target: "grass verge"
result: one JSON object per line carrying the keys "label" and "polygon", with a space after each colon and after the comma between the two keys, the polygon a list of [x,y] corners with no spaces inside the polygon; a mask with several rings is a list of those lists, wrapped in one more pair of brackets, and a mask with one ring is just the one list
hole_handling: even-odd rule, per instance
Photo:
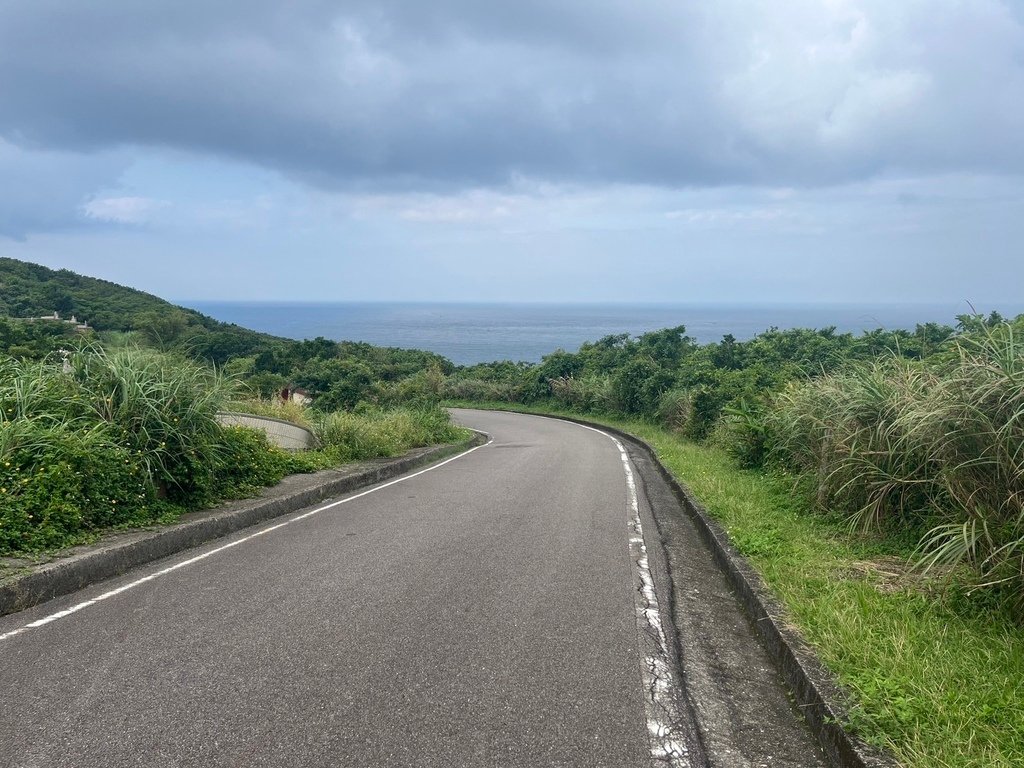
{"label": "grass verge", "polygon": [[[904,765],[915,768],[1007,768],[1024,765],[1024,632],[1005,612],[967,599],[958,589],[937,590],[905,568],[913,543],[898,544],[851,532],[841,518],[812,514],[784,478],[741,469],[724,452],[682,440],[665,429],[641,422],[586,415],[588,419],[622,429],[648,442],[671,473],[691,490],[728,532],[736,548],[749,559],[788,611],[788,617],[851,696],[853,706],[847,726],[869,742],[891,750]],[[554,410],[494,404],[457,403],[462,406],[559,414]]]}

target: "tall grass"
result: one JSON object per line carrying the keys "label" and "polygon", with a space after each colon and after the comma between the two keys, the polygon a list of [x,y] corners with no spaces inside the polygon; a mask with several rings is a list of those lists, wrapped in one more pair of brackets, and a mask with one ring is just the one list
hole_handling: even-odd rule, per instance
{"label": "tall grass", "polygon": [[928,414],[939,471],[937,480],[949,510],[921,544],[928,565],[968,562],[977,568],[989,584],[1011,583],[1024,601],[1024,347],[1008,324],[967,338],[957,348],[957,357],[937,389],[933,413]]}
{"label": "tall grass", "polygon": [[960,337],[946,356],[924,364],[891,358],[856,364],[842,372],[790,385],[773,396],[753,420],[733,411],[727,419],[733,452],[743,458],[758,439],[767,461],[795,474],[812,490],[818,507],[845,512],[852,526],[919,536],[918,559],[924,569],[970,567],[977,586],[1000,586],[1024,606],[1024,348],[1011,325],[1000,325]]}
{"label": "tall grass", "polygon": [[590,374],[579,377],[570,376],[554,378],[549,381],[551,396],[558,405],[573,411],[583,413],[605,413],[612,409],[614,404],[614,398],[611,379],[607,376]]}
{"label": "tall grass", "polygon": [[111,351],[87,345],[70,356],[66,367],[60,359],[32,363],[0,359],[0,552],[23,552],[67,544],[105,526],[141,524],[183,508],[203,506],[218,498],[249,493],[254,487],[278,480],[289,468],[289,459],[269,446],[263,435],[222,429],[214,417],[233,387],[216,372],[175,357],[151,351],[126,348]]}
{"label": "tall grass", "polygon": [[526,400],[521,388],[516,381],[473,378],[461,378],[449,377],[444,381],[441,393],[441,399],[447,401],[470,402],[492,402],[521,403]]}
{"label": "tall grass", "polygon": [[227,410],[237,412],[273,418],[291,422],[309,429],[313,428],[313,422],[308,408],[300,403],[289,400],[284,402],[279,398],[247,398],[245,399],[231,399],[225,406]]}
{"label": "tall grass", "polygon": [[447,412],[436,406],[385,409],[368,409],[357,412],[335,412],[321,415],[314,422],[314,431],[325,451],[334,461],[341,462],[397,455],[411,448],[446,442],[453,442],[465,436],[465,431],[452,424]]}
{"label": "tall grass", "polygon": [[93,347],[72,356],[72,376],[90,413],[109,428],[114,437],[143,456],[150,474],[157,483],[174,492],[188,492],[209,479],[210,466],[221,442],[223,432],[215,417],[233,391],[233,384],[214,370],[151,350],[126,348],[110,351]]}

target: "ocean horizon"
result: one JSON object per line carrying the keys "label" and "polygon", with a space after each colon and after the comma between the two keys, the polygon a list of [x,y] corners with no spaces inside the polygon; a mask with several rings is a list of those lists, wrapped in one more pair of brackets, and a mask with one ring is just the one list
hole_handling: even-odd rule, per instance
{"label": "ocean horizon", "polygon": [[[879,328],[913,330],[916,325],[931,322],[956,325],[956,315],[973,312],[968,302],[861,304],[677,304],[591,303],[569,304],[530,303],[352,302],[177,301],[221,321],[296,340],[321,336],[338,341],[360,341],[382,346],[422,349],[440,354],[459,365],[505,360],[535,362],[558,349],[575,352],[583,343],[623,332],[635,336],[645,332],[682,325],[700,343],[716,342],[728,333],[743,341],[773,327],[782,329],[835,327],[838,332],[861,333]],[[1024,303],[1013,306],[975,307],[986,315],[993,309],[1009,317],[1024,312]]]}

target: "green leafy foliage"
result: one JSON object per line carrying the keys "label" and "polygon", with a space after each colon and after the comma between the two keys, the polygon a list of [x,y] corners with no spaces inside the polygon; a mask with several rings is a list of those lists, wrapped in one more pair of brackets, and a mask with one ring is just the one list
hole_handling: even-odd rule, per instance
{"label": "green leafy foliage", "polygon": [[220,427],[215,416],[233,387],[211,369],[152,350],[105,350],[89,344],[70,354],[67,371],[62,361],[28,362],[0,357],[0,553],[31,551],[70,544],[107,527],[144,524],[181,510],[205,505],[222,498],[249,494],[262,485],[278,482],[285,473],[309,468],[302,462],[269,445],[261,432]]}
{"label": "green leafy foliage", "polygon": [[58,426],[44,427],[19,421],[0,422],[0,552],[33,551],[73,541],[83,534],[114,526],[144,523],[160,515],[163,510],[156,500],[153,486],[139,454],[112,442],[100,431],[81,431]]}

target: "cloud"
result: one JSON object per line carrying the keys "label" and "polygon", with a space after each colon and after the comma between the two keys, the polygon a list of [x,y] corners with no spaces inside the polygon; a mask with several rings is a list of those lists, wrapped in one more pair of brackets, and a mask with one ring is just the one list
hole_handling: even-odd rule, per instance
{"label": "cloud", "polygon": [[99,197],[91,199],[83,205],[83,212],[88,218],[100,221],[111,222],[122,224],[143,224],[149,221],[155,212],[170,204],[165,201],[155,200],[150,198],[125,196],[127,197]]}
{"label": "cloud", "polygon": [[243,160],[328,189],[441,191],[507,187],[520,177],[570,184],[646,184],[674,187],[752,184],[780,187],[840,184],[889,173],[1024,172],[1024,100],[1024,28],[1011,6],[996,0],[908,0],[896,4],[883,0],[722,0],[714,3],[608,0],[496,4],[465,0],[418,3],[383,0],[207,3],[194,0],[75,2],[71,0],[11,0],[0,11],[0,136],[20,145],[86,152],[129,146],[169,148]]}
{"label": "cloud", "polygon": [[774,224],[780,220],[791,219],[795,215],[791,212],[780,208],[757,207],[746,209],[712,208],[696,208],[673,210],[664,213],[667,219],[680,220],[688,224],[713,227],[728,227],[740,225]]}
{"label": "cloud", "polygon": [[0,237],[21,240],[34,231],[60,231],[82,226],[82,202],[98,188],[114,183],[127,167],[129,160],[122,152],[105,152],[86,155],[77,153],[38,149],[24,149],[0,139]]}

